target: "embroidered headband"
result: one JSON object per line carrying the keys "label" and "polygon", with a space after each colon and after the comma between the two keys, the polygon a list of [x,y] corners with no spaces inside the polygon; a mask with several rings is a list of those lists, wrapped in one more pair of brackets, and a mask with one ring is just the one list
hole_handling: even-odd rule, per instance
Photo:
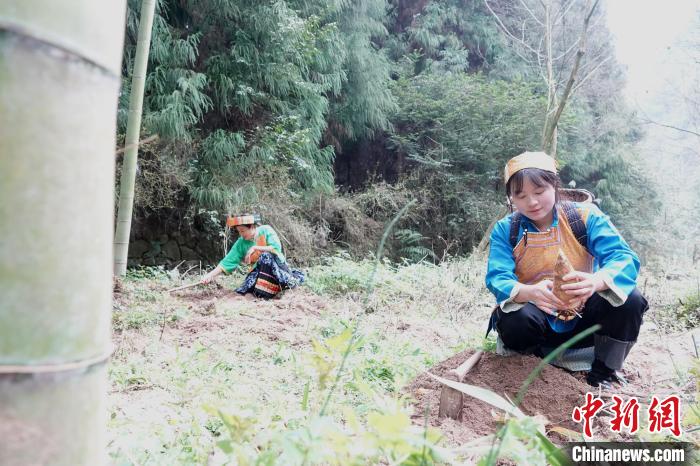
{"label": "embroidered headband", "polygon": [[240,225],[250,225],[262,222],[259,214],[249,214],[247,215],[233,216],[229,216],[227,219],[226,225],[230,227],[234,227]]}
{"label": "embroidered headband", "polygon": [[504,173],[505,184],[507,184],[510,178],[517,172],[527,168],[536,168],[551,172],[556,174],[556,160],[543,152],[525,152],[507,161]]}

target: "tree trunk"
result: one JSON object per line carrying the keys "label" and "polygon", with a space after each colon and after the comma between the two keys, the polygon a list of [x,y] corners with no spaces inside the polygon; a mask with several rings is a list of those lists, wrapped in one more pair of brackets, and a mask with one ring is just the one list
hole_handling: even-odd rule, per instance
{"label": "tree trunk", "polygon": [[551,2],[542,3],[545,10],[544,27],[544,42],[546,53],[546,75],[548,92],[545,116],[545,120],[543,125],[541,146],[543,151],[554,157],[556,155],[551,153],[548,139],[551,125],[556,124],[553,120],[557,105],[557,83],[554,71],[554,67],[552,45],[552,40],[553,28],[551,12]]}
{"label": "tree trunk", "polygon": [[105,463],[106,390],[107,382],[105,363],[110,353],[111,297],[111,240],[113,220],[114,155],[117,101],[123,43],[125,0],[96,1],[5,0],[0,3],[0,205],[0,431],[0,465],[96,465]]}
{"label": "tree trunk", "polygon": [[134,62],[125,145],[126,149],[121,172],[118,213],[114,243],[114,274],[121,277],[126,271],[134,195],[134,190],[138,152],[138,144],[140,132],[143,98],[152,28],[156,0],[142,0],[139,28],[139,33]]}
{"label": "tree trunk", "polygon": [[566,85],[562,95],[558,102],[555,113],[550,117],[550,112],[552,109],[548,108],[547,117],[545,120],[545,129],[543,135],[542,147],[543,151],[556,158],[557,134],[558,122],[571,94],[575,82],[576,82],[578,73],[582,58],[585,54],[587,34],[590,20],[600,0],[596,0],[592,7],[590,6],[592,0],[588,0],[586,7],[587,14],[584,20],[581,34],[579,38],[579,47]]}

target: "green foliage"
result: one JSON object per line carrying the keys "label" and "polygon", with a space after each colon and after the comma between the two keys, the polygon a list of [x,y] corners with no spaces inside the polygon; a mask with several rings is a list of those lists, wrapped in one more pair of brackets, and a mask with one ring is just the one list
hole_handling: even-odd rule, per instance
{"label": "green foliage", "polygon": [[638,128],[620,96],[604,102],[582,98],[572,101],[566,120],[561,121],[559,135],[559,158],[563,162],[560,174],[564,185],[574,181],[577,187],[588,189],[599,198],[601,209],[608,215],[625,237],[642,256],[651,255],[658,247],[659,236],[647,234],[651,230],[657,230],[664,227],[659,220],[660,202],[651,180],[640,168],[636,160],[633,144],[637,141]]}
{"label": "green foliage", "polygon": [[181,320],[187,315],[187,310],[180,308],[173,310],[165,310],[158,309],[158,294],[154,293],[149,293],[139,298],[146,304],[141,307],[135,307],[127,309],[115,310],[112,315],[112,323],[115,331],[136,330],[151,327],[168,325]]}
{"label": "green foliage", "polygon": [[685,298],[678,300],[678,304],[671,306],[671,312],[676,322],[676,325],[686,329],[692,329],[700,326],[700,291],[686,296]]}
{"label": "green foliage", "polygon": [[[404,181],[420,200],[418,210],[423,221],[404,225],[429,238],[441,238],[443,243],[431,250],[452,249],[456,252],[469,251],[478,242],[503,203],[502,169],[509,158],[523,151],[538,149],[545,102],[538,85],[522,81],[491,80],[483,76],[454,73],[424,73],[412,78],[400,78],[393,88],[401,105],[394,119],[395,130],[390,139],[390,148],[414,162],[412,175]],[[659,208],[659,202],[649,180],[634,164],[630,155],[636,132],[622,102],[614,100],[603,103],[581,99],[572,103],[561,122],[559,134],[559,158],[563,182],[575,181],[578,187],[589,189],[601,199],[601,207],[642,254],[655,246],[654,239],[644,234]]]}
{"label": "green foliage", "polygon": [[[398,63],[405,62],[399,68],[410,76],[424,72],[442,72],[446,71],[461,72],[478,69],[489,70],[501,55],[506,54],[505,44],[496,26],[481,2],[466,2],[459,0],[435,1],[425,2],[425,6],[419,12],[411,9],[421,4],[395,1],[391,1],[393,14],[391,28],[396,32],[387,45],[391,57]],[[412,16],[411,22],[405,20]]]}
{"label": "green foliage", "polygon": [[[382,52],[373,45],[375,38],[387,34],[382,24],[386,7],[385,0],[368,0],[360,2],[208,0],[203,2],[176,2],[163,0],[157,5],[144,103],[144,125],[149,133],[157,133],[168,143],[189,143],[189,148],[180,152],[189,161],[187,190],[194,205],[224,211],[244,209],[261,201],[263,189],[272,190],[279,196],[332,190],[333,185],[332,164],[335,149],[323,143],[324,138],[339,147],[342,141],[372,134],[373,130],[389,128],[388,114],[395,108],[388,86],[389,65]],[[125,127],[132,57],[138,28],[138,2],[129,1],[122,90],[119,111],[120,131]],[[327,132],[329,121],[334,131]]]}
{"label": "green foliage", "polygon": [[168,279],[169,277],[166,271],[163,266],[140,266],[128,269],[126,273],[124,278],[128,280],[161,279]]}
{"label": "green foliage", "polygon": [[[212,99],[206,94],[207,76],[192,69],[198,56],[198,47],[201,37],[200,33],[187,34],[179,30],[169,23],[171,5],[164,0],[158,2],[153,22],[151,49],[149,53],[149,70],[144,91],[143,113],[145,126],[151,134],[158,134],[162,137],[189,142],[192,138],[192,130],[194,126],[212,106]],[[138,32],[140,1],[131,0],[128,2],[126,39],[125,44],[122,86],[119,105],[118,120],[120,132],[125,129],[128,115],[128,100],[134,54]]]}
{"label": "green foliage", "polygon": [[411,262],[420,262],[426,259],[435,260],[437,257],[433,251],[422,244],[429,239],[417,231],[410,229],[400,229],[395,231],[394,238],[397,244],[398,251],[395,254]]}
{"label": "green foliage", "polygon": [[683,429],[686,436],[686,440],[691,441],[697,446],[700,445],[700,359],[697,358],[693,360],[693,364],[690,370],[690,374],[695,377],[696,382],[695,387],[695,398],[693,403],[689,403],[682,421],[684,427]]}
{"label": "green foliage", "polygon": [[[290,236],[289,249],[299,248],[298,258],[307,261],[329,246],[340,246],[361,257],[373,249],[379,228],[413,196],[419,203],[399,225],[388,246],[390,257],[409,261],[442,259],[446,255],[467,253],[478,243],[503,204],[502,171],[505,160],[522,151],[539,149],[547,92],[529,65],[516,56],[482,2],[370,0],[222,0],[186,1],[160,0],[155,19],[144,105],[144,131],[162,136],[142,160],[136,187],[136,213],[144,218],[157,214],[182,228],[202,208],[222,214],[237,211],[259,210]],[[612,60],[588,81],[569,105],[560,122],[558,151],[564,180],[594,191],[602,200],[602,208],[642,255],[659,247],[655,236],[642,234],[658,210],[656,195],[644,174],[634,164],[634,146],[640,135],[621,99],[622,76]],[[120,131],[125,127],[140,2],[129,0],[125,54],[118,118]],[[368,172],[364,191],[341,195],[334,189],[333,162],[342,151],[350,170]],[[396,174],[393,187],[371,176],[377,165],[388,166]],[[591,37],[592,50],[599,48],[602,37]]]}
{"label": "green foliage", "polygon": [[[210,46],[212,51],[206,59],[206,73],[212,81],[213,97],[219,116],[227,119],[245,116],[249,121],[241,127],[247,133],[235,135],[239,144],[228,155],[242,164],[243,172],[236,177],[220,173],[217,166],[197,168],[210,168],[215,177],[223,176],[214,184],[223,189],[231,189],[247,178],[245,168],[254,166],[253,176],[276,165],[286,167],[299,190],[329,189],[332,185],[330,170],[332,148],[318,146],[326,123],[325,116],[328,111],[328,96],[339,94],[344,74],[342,67],[344,55],[335,23],[322,24],[318,16],[303,17],[283,2],[223,2],[209,4],[204,10],[205,18],[200,26],[204,33],[216,34],[218,40]],[[221,9],[230,10],[230,14],[221,14]],[[197,184],[209,189],[210,183]],[[236,174],[235,165],[229,171]]]}
{"label": "green foliage", "polygon": [[122,365],[124,366],[110,368],[109,373],[110,379],[122,390],[136,390],[146,385],[148,382],[147,374],[143,370],[143,368],[135,364]]}
{"label": "green foliage", "polygon": [[130,329],[137,329],[157,323],[159,319],[159,316],[148,309],[141,309],[137,308],[123,311],[114,312],[112,316],[113,328],[118,331]]}
{"label": "green foliage", "polygon": [[491,352],[495,353],[497,348],[497,342],[496,338],[494,338],[492,334],[491,334],[489,338],[485,338],[483,341],[481,346],[484,352]]}
{"label": "green foliage", "polygon": [[509,83],[501,81],[490,81],[480,75],[448,74],[428,74],[409,79],[400,79],[394,88],[402,107],[396,117],[397,133],[391,138],[397,149],[423,165],[437,171],[448,170],[453,173],[464,174],[472,173],[494,177],[499,173],[510,156],[535,144],[543,117],[542,98],[535,93],[533,86],[526,83]]}
{"label": "green foliage", "polygon": [[352,328],[348,327],[342,333],[328,338],[324,341],[312,340],[313,351],[310,356],[311,363],[317,373],[319,386],[322,390],[326,389],[330,378],[333,372],[337,372],[345,353],[351,351],[361,343],[353,339],[353,332]]}
{"label": "green foliage", "polygon": [[388,392],[394,391],[395,379],[395,375],[392,367],[385,361],[380,361],[373,359],[368,359],[362,373],[362,378],[367,381],[377,383]]}
{"label": "green foliage", "polygon": [[372,270],[372,265],[371,261],[356,262],[349,260],[349,256],[341,254],[335,257],[327,258],[324,265],[317,266],[314,273],[310,275],[307,285],[315,292],[319,294],[327,294],[333,296],[341,295],[353,292],[357,293],[364,289],[371,274]]}
{"label": "green foliage", "polygon": [[544,103],[532,85],[522,82],[491,81],[480,75],[426,73],[410,79],[403,78],[396,82],[394,89],[401,107],[395,118],[395,131],[390,140],[392,148],[415,162],[415,175],[405,181],[417,194],[423,219],[420,233],[431,238],[442,238],[445,243],[454,245],[455,252],[469,251],[477,243],[496,214],[504,196],[500,192],[502,168],[508,158],[536,145],[543,117]]}
{"label": "green foliage", "polygon": [[358,0],[353,2],[348,2],[348,7],[337,9],[332,19],[338,22],[346,53],[347,78],[343,85],[342,92],[332,101],[330,128],[341,131],[340,135],[333,135],[333,139],[340,136],[351,140],[362,137],[370,137],[378,130],[390,129],[390,116],[396,109],[395,98],[389,88],[390,63],[384,53],[376,44],[388,37],[384,24],[387,6],[386,0]]}
{"label": "green foliage", "polygon": [[[313,318],[295,323],[293,317],[271,344],[270,323],[248,317],[258,310],[247,300],[219,300],[217,314],[203,318],[184,314],[179,326],[170,326],[160,340],[162,310],[177,300],[190,301],[193,296],[173,296],[159,292],[163,284],[160,279],[128,281],[117,305],[127,311],[139,309],[152,314],[154,323],[135,329],[123,329],[119,335],[120,346],[109,366],[115,401],[110,420],[110,453],[115,464],[347,464],[473,464],[487,453],[493,439],[484,438],[478,449],[444,446],[436,429],[425,426],[422,412],[415,412],[412,401],[404,396],[406,384],[430,365],[480,341],[484,303],[492,301],[483,289],[483,259],[476,258],[442,262],[438,265],[426,263],[395,266],[383,262],[377,269],[377,286],[369,304],[382,311],[366,314],[354,341],[348,315],[360,310],[351,298],[323,299],[324,306],[313,310]],[[553,446],[538,435],[539,419],[525,418],[510,422],[501,449],[501,457],[523,459],[524,464],[558,464],[553,461]],[[357,274],[358,290],[365,290],[374,260],[356,262],[339,256],[330,264],[312,268],[308,276]],[[335,378],[339,383],[326,415],[319,413]],[[395,332],[397,318],[412,328],[408,331]],[[242,324],[255,331],[239,331],[233,339],[230,329]],[[349,346],[351,350],[344,370],[339,374],[340,364]],[[464,303],[463,315],[449,314]],[[433,293],[439,286],[445,293]],[[234,287],[237,279],[225,284]]]}
{"label": "green foliage", "polygon": [[[390,397],[373,389],[362,376],[354,376],[351,385],[369,400],[373,400],[370,411],[363,417],[355,410],[347,406],[342,412],[342,421],[311,412],[306,419],[283,426],[273,432],[252,415],[228,413],[208,406],[207,411],[218,418],[207,423],[215,429],[217,440],[216,445],[228,458],[233,459],[239,464],[272,464],[271,461],[282,458],[285,464],[308,464],[359,465],[386,461],[396,464],[416,465],[421,464],[434,464],[448,458],[447,453],[436,445],[441,436],[435,429],[419,427],[413,424],[407,410],[408,400],[404,397]],[[329,376],[339,370],[339,366],[350,344],[356,349],[361,346],[361,339],[352,340],[352,330],[348,328],[341,333],[321,341],[314,341],[308,359],[316,373],[320,399],[324,399],[324,392],[329,390]],[[377,369],[371,366],[364,371],[364,375],[377,375],[368,379],[394,380],[387,368]],[[309,395],[307,386],[304,397]]]}

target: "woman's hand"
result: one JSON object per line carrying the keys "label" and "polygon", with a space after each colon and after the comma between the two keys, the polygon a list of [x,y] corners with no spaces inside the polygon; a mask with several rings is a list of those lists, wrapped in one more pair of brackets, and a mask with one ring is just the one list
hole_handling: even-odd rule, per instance
{"label": "woman's hand", "polygon": [[254,252],[259,250],[260,248],[259,246],[255,245],[249,248],[244,258],[244,263],[246,264],[250,264],[251,262],[251,256]]}
{"label": "woman's hand", "polygon": [[562,285],[562,290],[565,290],[567,294],[571,296],[571,301],[577,301],[584,302],[592,296],[596,292],[608,289],[607,285],[599,274],[594,274],[578,271],[574,271],[562,277],[565,282],[573,282]]}
{"label": "woman's hand", "polygon": [[217,276],[224,271],[221,267],[222,266],[217,266],[217,267],[208,273],[203,276],[200,280],[201,285],[202,284],[208,284]]}
{"label": "woman's hand", "polygon": [[212,281],[214,277],[212,272],[210,272],[206,274],[200,279],[200,283],[203,284],[208,284]]}
{"label": "woman's hand", "polygon": [[539,309],[548,314],[555,316],[557,309],[563,309],[567,306],[552,293],[553,284],[551,280],[544,280],[534,285],[523,285],[515,297],[515,302],[530,302],[536,305]]}

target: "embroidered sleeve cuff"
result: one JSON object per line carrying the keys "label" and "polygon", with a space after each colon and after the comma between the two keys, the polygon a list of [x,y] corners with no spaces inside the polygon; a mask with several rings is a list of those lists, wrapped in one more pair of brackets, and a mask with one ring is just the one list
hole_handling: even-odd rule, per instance
{"label": "embroidered sleeve cuff", "polygon": [[516,283],[511,291],[509,298],[499,303],[502,312],[507,313],[516,311],[523,307],[526,303],[519,303],[514,301],[515,296],[517,295],[521,287],[521,283]]}
{"label": "embroidered sleeve cuff", "polygon": [[609,274],[602,270],[596,272],[603,280],[608,287],[608,289],[597,292],[601,297],[607,300],[613,307],[617,307],[622,305],[627,300],[627,296],[621,289],[615,285],[613,278]]}

